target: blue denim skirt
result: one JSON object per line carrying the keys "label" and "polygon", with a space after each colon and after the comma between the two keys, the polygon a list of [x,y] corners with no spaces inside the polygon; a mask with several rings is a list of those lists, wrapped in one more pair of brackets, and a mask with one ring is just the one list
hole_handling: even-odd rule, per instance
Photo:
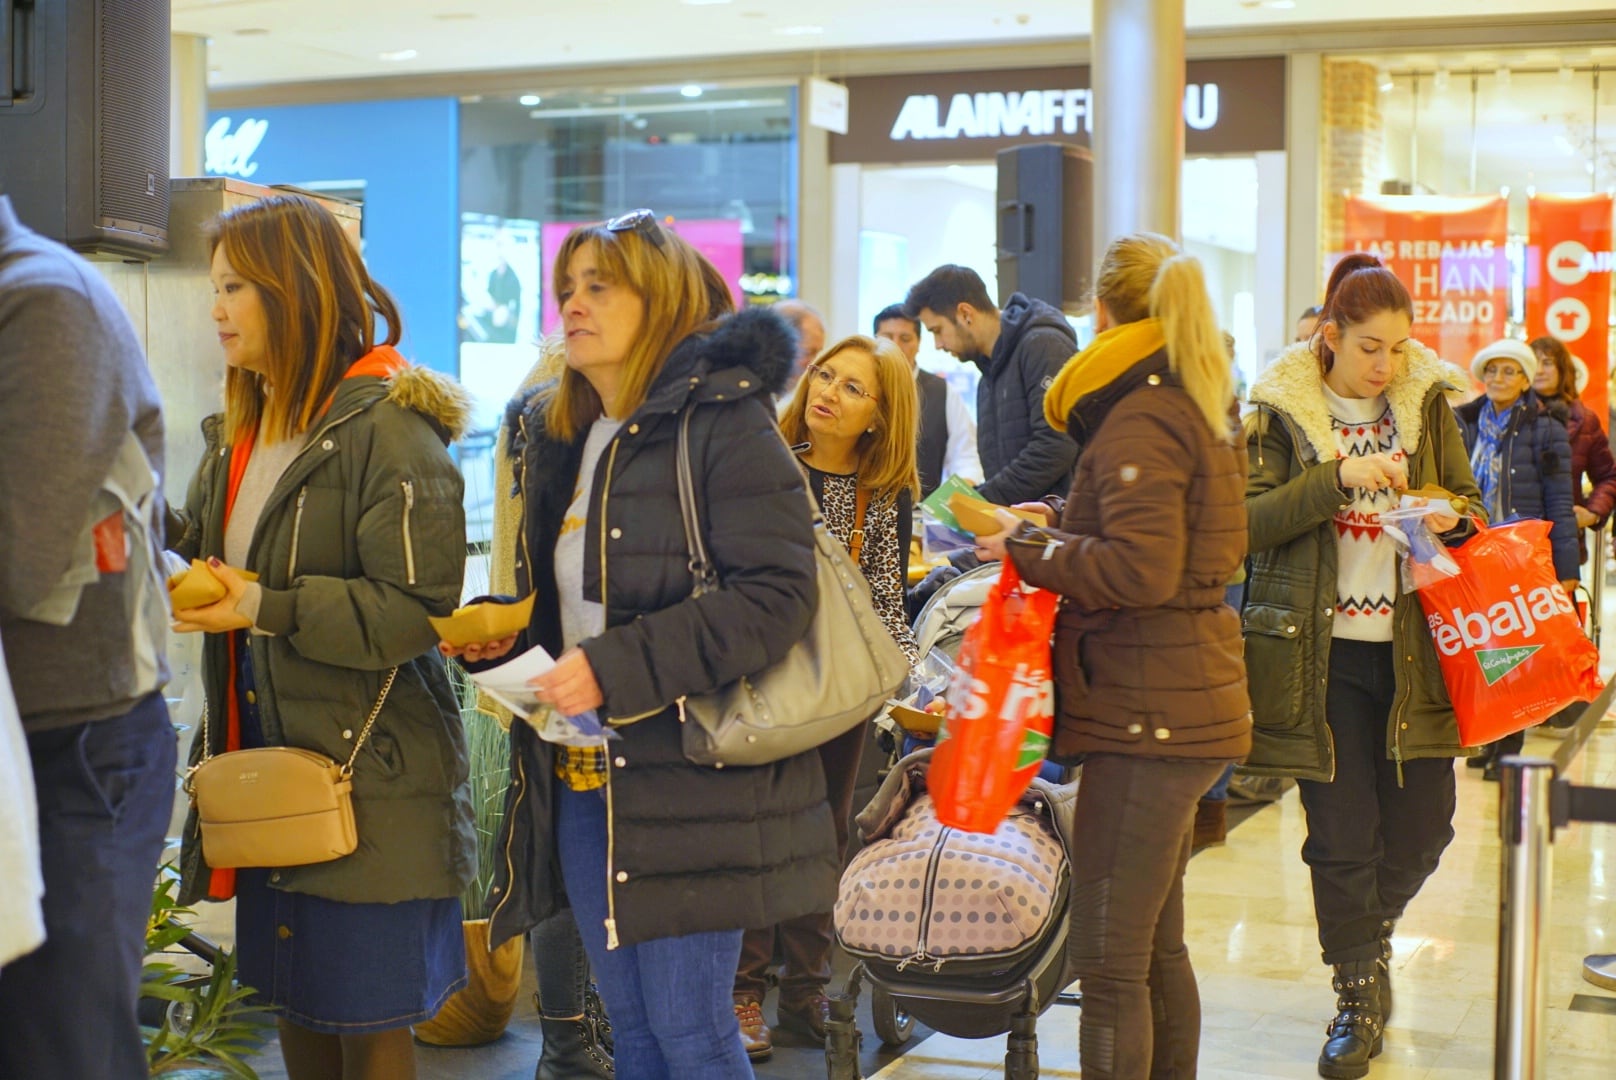
{"label": "blue denim skirt", "polygon": [[255,989],[254,1002],[311,1031],[335,1034],[362,1034],[412,1025],[433,1018],[447,998],[466,984],[466,965],[459,898],[382,903],[347,903],[271,888],[268,870],[240,870],[237,874],[237,978],[241,986]]}
{"label": "blue denim skirt", "polygon": [[[412,900],[395,903],[349,903],[272,888],[270,870],[242,869],[236,875],[237,982],[254,990],[253,1002],[308,1030],[330,1034],[362,1034],[408,1026],[430,1019],[467,981],[461,904],[458,898]],[[257,708],[246,692],[254,685],[245,637],[238,645],[237,691],[244,747],[265,745]]]}

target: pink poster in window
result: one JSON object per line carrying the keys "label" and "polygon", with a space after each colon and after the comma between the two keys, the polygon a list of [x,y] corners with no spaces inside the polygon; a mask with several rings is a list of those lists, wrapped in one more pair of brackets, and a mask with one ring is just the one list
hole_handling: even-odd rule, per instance
{"label": "pink poster in window", "polygon": [[[709,259],[727,282],[738,307],[745,303],[739,282],[744,269],[743,241],[740,221],[732,219],[664,219],[663,226],[675,232]],[[542,331],[546,334],[556,331],[560,323],[560,315],[554,301],[554,290],[549,288],[556,257],[566,237],[584,222],[558,222],[544,225],[542,229],[542,250],[545,302],[543,313]]]}

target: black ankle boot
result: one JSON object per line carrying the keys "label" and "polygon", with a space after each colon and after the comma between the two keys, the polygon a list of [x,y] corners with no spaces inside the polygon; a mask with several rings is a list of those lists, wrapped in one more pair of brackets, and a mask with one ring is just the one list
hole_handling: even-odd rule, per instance
{"label": "black ankle boot", "polygon": [[543,1037],[542,1049],[534,1080],[611,1080],[616,1076],[612,1058],[596,1041],[593,1027],[586,1019],[558,1020],[541,1017]]}
{"label": "black ankle boot", "polygon": [[1338,995],[1336,1016],[1327,1026],[1327,1038],[1318,1060],[1318,1074],[1330,1080],[1356,1080],[1367,1075],[1370,1060],[1382,1051],[1384,1022],[1381,1004],[1381,961],[1377,958],[1334,966],[1333,985]]}

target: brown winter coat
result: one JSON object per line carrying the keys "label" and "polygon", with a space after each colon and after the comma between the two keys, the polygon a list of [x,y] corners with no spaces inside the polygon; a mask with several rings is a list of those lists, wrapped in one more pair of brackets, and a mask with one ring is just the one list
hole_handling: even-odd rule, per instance
{"label": "brown winter coat", "polygon": [[1157,351],[1076,402],[1066,425],[1080,449],[1074,481],[1057,530],[1022,526],[1007,548],[1024,580],[1062,595],[1052,656],[1058,695],[1054,756],[1065,759],[1096,751],[1162,758],[1229,760],[1243,758],[1251,746],[1251,720],[1238,615],[1224,603],[1225,587],[1241,567],[1246,551],[1245,462],[1234,442],[1214,437],[1199,409],[1171,373],[1166,351]]}

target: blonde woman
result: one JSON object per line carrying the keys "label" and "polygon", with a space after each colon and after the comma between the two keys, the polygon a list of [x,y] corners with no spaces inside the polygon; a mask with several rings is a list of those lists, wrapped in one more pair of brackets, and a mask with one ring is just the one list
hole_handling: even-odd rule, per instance
{"label": "blonde woman", "polygon": [[[515,639],[466,652],[472,664],[538,644],[558,661],[532,684],[537,697],[567,717],[594,710],[617,734],[608,752],[547,744],[525,723],[512,725],[512,781],[500,845],[513,856],[496,871],[491,937],[496,944],[571,907],[612,1024],[617,1075],[636,1080],[752,1080],[729,999],[743,931],[830,907],[838,872],[822,767],[812,752],[756,768],[709,768],[688,763],[681,750],[679,701],[709,692],[776,663],[808,629],[817,599],[813,540],[803,478],[778,432],[769,402],[792,370],[797,341],[778,316],[763,310],[736,313],[724,279],[701,254],[644,210],[571,233],[556,256],[553,283],[563,322],[566,368],[512,409],[508,445],[526,513],[515,565],[517,593],[538,592],[531,626]],[[675,479],[679,426],[687,409],[697,500],[722,587],[695,597]]]}
{"label": "blonde woman", "polygon": [[[918,402],[912,368],[896,344],[857,334],[835,343],[808,366],[781,412],[783,434],[797,451],[829,528],[855,556],[869,584],[875,606],[889,632],[914,662],[918,658],[914,636],[907,622],[904,599],[914,497],[918,489],[916,454]],[[746,933],[735,988],[735,1009],[750,1058],[762,1061],[772,1053],[772,1035],[761,1012],[767,973],[777,942],[784,958],[778,1011],[779,1025],[823,1041],[828,1009],[827,989],[834,941],[830,909]],[[862,724],[819,748],[836,828],[838,859],[845,855],[855,782],[868,729]]]}
{"label": "blonde woman", "polygon": [[1138,233],[1113,242],[1098,270],[1095,341],[1066,365],[1045,397],[1045,417],[1079,444],[1077,471],[1056,528],[1025,525],[980,541],[984,556],[1012,559],[1024,580],[1063,597],[1053,645],[1059,704],[1055,756],[1084,761],[1074,829],[1070,957],[1084,990],[1080,1037],[1084,1080],[1132,1080],[1196,1076],[1200,1025],[1199,997],[1184,937],[1183,880],[1198,800],[1227,767],[1250,749],[1251,722],[1238,618],[1223,597],[1245,554],[1244,465],[1231,420],[1232,373],[1198,263],[1165,237]]}

